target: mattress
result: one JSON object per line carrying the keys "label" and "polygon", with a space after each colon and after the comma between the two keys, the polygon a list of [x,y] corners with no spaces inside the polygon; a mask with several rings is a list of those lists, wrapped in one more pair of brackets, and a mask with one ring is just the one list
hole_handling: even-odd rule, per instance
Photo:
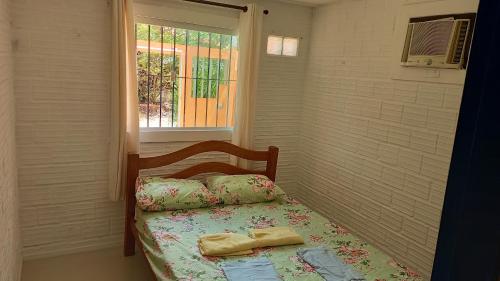
{"label": "mattress", "polygon": [[[302,247],[326,246],[336,252],[339,257],[365,275],[366,281],[388,281],[393,280],[422,281],[418,274],[357,237],[341,226],[331,222],[288,196],[283,196],[277,200],[271,202],[240,205],[227,205],[210,208],[159,212],[136,212],[136,224],[145,254],[158,280],[226,280],[220,266],[225,262],[250,259],[260,257],[266,257],[271,260],[283,280],[297,280],[320,281],[324,280],[314,269],[300,260],[295,252]],[[197,246],[197,239],[202,234],[229,232],[245,234],[251,229],[272,226],[290,226],[306,240],[304,245],[283,246],[256,249],[252,255],[232,257],[207,257],[201,255]]]}

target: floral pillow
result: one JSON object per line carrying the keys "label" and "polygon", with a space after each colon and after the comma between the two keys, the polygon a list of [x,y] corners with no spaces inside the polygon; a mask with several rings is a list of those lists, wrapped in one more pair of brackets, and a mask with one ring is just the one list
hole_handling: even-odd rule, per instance
{"label": "floral pillow", "polygon": [[235,204],[256,203],[260,202],[271,201],[284,194],[284,192],[268,178],[262,175],[234,175],[230,176],[215,176],[207,178],[207,183],[208,189],[218,197],[220,202],[224,204]]}
{"label": "floral pillow", "polygon": [[148,211],[159,211],[183,209],[200,208],[212,206],[219,203],[218,198],[212,193],[199,181],[156,177],[138,177],[136,184],[136,192],[137,206],[143,210]]}

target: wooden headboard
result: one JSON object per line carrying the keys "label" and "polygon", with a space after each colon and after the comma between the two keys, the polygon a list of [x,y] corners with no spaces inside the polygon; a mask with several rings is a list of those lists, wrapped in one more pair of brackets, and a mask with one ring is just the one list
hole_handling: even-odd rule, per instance
{"label": "wooden headboard", "polygon": [[135,239],[137,235],[135,227],[135,209],[136,205],[135,184],[140,170],[149,169],[167,166],[183,160],[195,155],[207,152],[224,152],[234,156],[248,160],[257,161],[267,161],[266,170],[250,170],[237,167],[226,163],[218,162],[209,162],[198,164],[175,173],[163,177],[183,179],[206,173],[221,173],[230,175],[241,174],[260,174],[265,175],[270,179],[275,181],[279,149],[271,145],[267,151],[256,151],[245,149],[229,143],[221,141],[207,141],[198,143],[175,152],[164,155],[153,157],[140,158],[139,154],[129,154],[127,161],[127,184],[125,193],[126,205],[124,251],[126,256],[134,255],[135,249]]}

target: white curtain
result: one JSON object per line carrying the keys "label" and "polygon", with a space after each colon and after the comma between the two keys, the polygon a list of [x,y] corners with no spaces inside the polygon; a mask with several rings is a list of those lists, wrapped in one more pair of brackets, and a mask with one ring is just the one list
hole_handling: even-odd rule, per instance
{"label": "white curtain", "polygon": [[[247,4],[248,10],[241,13],[239,23],[239,44],[238,81],[238,89],[236,98],[235,115],[235,123],[233,132],[232,143],[245,148],[253,149],[253,125],[255,117],[255,108],[260,52],[263,15],[263,11],[255,4]],[[248,161],[232,157],[231,163],[243,168],[248,168]]]}
{"label": "white curtain", "polygon": [[126,183],[126,165],[127,153],[138,153],[139,140],[138,99],[136,91],[137,87],[136,68],[136,56],[133,2],[132,0],[112,0],[112,73],[110,107],[110,126],[111,134],[110,138],[109,177],[109,195],[111,200],[116,201],[121,200],[123,193],[123,188]]}

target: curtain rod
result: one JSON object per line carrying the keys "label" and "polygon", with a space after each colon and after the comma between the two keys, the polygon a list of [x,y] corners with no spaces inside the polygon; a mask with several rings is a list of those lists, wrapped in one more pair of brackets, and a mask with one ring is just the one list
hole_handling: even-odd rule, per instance
{"label": "curtain rod", "polygon": [[[248,11],[248,7],[246,6],[241,6],[223,3],[216,2],[212,1],[202,0],[182,0],[186,2],[191,2],[201,4],[216,6],[220,7],[233,9],[240,10],[244,12],[246,12]],[[263,13],[267,15],[269,12],[268,10],[264,10]]]}

